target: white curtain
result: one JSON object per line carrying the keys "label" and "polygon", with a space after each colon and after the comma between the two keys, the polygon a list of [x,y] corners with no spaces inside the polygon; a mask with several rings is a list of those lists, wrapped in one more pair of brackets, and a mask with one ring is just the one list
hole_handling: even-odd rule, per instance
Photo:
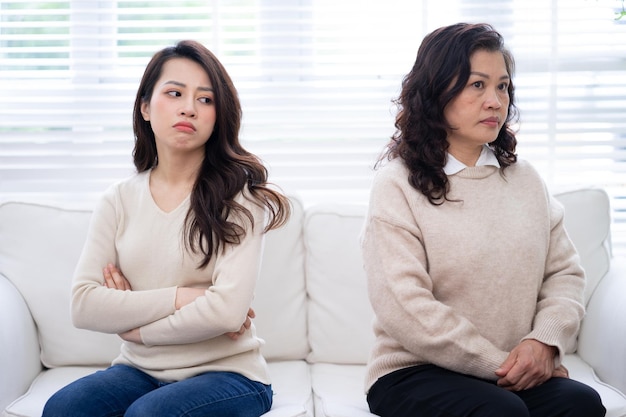
{"label": "white curtain", "polygon": [[626,19],[616,19],[623,6],[622,0],[510,0],[488,1],[464,0],[318,0],[92,1],[0,1],[0,199],[16,198],[40,200],[92,201],[108,184],[133,173],[131,111],[138,80],[152,53],[183,38],[198,39],[217,54],[235,81],[244,109],[242,142],[266,162],[273,181],[290,194],[298,194],[309,204],[323,200],[366,201],[374,161],[394,130],[394,99],[398,94],[402,78],[410,69],[422,36],[439,26],[462,21],[491,23],[503,34],[517,61],[516,85],[521,117],[518,139],[520,156],[533,161],[553,190],[589,185],[605,187],[613,198],[616,246],[626,248]]}

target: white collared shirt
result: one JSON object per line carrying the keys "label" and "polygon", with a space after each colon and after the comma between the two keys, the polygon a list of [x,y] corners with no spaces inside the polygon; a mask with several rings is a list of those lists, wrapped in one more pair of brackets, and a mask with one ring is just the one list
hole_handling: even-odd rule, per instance
{"label": "white collared shirt", "polygon": [[[476,166],[482,166],[491,165],[495,166],[499,168],[500,165],[492,149],[491,149],[486,145],[484,145],[481,151],[481,153],[475,165]],[[464,169],[468,166],[461,162],[449,153],[447,153],[447,161],[444,167],[444,171],[446,175],[450,176],[455,174]]]}

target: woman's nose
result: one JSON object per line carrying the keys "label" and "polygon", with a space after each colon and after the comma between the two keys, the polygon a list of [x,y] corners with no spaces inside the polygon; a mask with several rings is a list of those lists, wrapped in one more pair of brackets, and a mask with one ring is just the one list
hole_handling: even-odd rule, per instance
{"label": "woman's nose", "polygon": [[195,107],[193,102],[185,102],[179,110],[179,115],[187,117],[195,117],[196,113]]}
{"label": "woman's nose", "polygon": [[494,91],[490,93],[486,99],[485,104],[488,108],[491,108],[498,109],[502,107],[502,99],[500,95],[501,93],[498,91]]}

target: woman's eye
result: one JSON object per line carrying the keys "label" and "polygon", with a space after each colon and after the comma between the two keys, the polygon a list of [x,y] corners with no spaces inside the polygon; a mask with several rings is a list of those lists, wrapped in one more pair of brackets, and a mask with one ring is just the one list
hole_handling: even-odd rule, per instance
{"label": "woman's eye", "polygon": [[212,103],[213,101],[211,97],[201,97],[199,100],[201,103],[208,104]]}
{"label": "woman's eye", "polygon": [[181,96],[180,92],[172,90],[173,91],[167,91],[166,94],[168,94],[170,96],[175,97],[179,97]]}
{"label": "woman's eye", "polygon": [[476,88],[482,88],[483,86],[483,82],[481,81],[476,81],[472,83],[472,86]]}
{"label": "woman's eye", "polygon": [[499,85],[499,89],[502,91],[504,91],[508,90],[508,85],[507,83],[503,83]]}

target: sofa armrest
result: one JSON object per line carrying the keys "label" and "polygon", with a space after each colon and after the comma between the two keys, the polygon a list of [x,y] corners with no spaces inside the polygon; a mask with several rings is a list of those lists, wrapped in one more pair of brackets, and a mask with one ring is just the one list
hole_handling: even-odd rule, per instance
{"label": "sofa armrest", "polygon": [[583,320],[579,337],[578,350],[580,357],[592,367],[599,378],[604,382],[626,393],[626,265],[626,259],[618,258],[612,258],[609,270],[600,282],[588,302],[586,315]]}
{"label": "sofa armrest", "polygon": [[7,278],[0,273],[0,410],[4,409],[7,405],[27,391],[33,380],[42,370],[40,355],[39,344],[36,327],[26,303],[19,292]]}

